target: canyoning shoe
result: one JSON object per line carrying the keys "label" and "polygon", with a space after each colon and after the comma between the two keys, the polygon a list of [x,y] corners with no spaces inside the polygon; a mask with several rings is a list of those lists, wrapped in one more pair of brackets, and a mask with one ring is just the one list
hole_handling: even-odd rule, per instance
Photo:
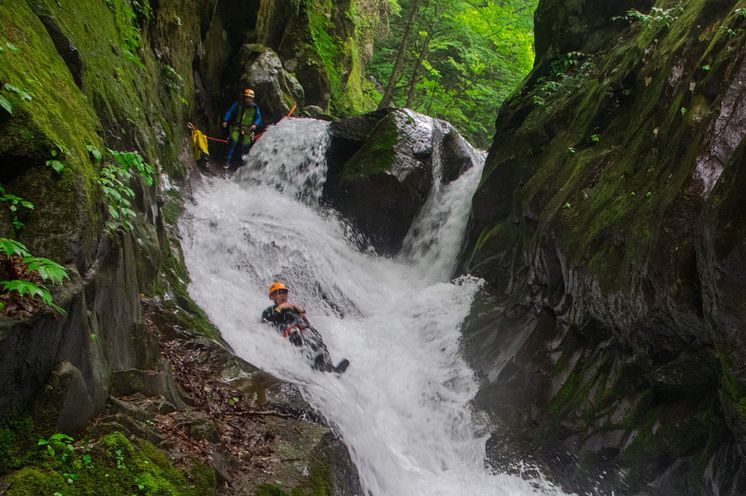
{"label": "canyoning shoe", "polygon": [[345,359],[342,359],[336,367],[334,367],[334,372],[339,373],[344,373],[350,364],[349,360]]}

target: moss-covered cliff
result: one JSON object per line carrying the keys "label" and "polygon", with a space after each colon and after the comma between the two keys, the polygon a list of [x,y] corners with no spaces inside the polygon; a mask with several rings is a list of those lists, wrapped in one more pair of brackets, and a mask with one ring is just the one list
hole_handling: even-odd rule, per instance
{"label": "moss-covered cliff", "polygon": [[[20,421],[36,439],[58,432],[82,433],[75,450],[107,443],[106,433],[113,431],[149,440],[177,457],[184,476],[152,452],[152,446],[139,441],[119,446],[128,462],[107,451],[98,462],[108,470],[126,465],[132,472],[112,482],[110,493],[139,484],[162,494],[209,494],[219,482],[223,492],[247,493],[268,482],[263,491],[327,494],[348,483],[354,492],[357,482],[347,451],[321,422],[293,418],[309,417],[308,408],[287,385],[277,384],[227,352],[216,331],[186,293],[187,276],[174,230],[190,166],[185,122],[219,123],[218,109],[233,97],[233,86],[240,87],[240,46],[257,38],[257,27],[271,17],[272,6],[284,5],[299,14],[306,7],[296,2],[162,0],[158,2],[121,0],[65,2],[31,0],[0,3],[0,194],[0,237],[21,240],[34,253],[65,265],[70,278],[51,292],[65,314],[53,314],[37,302],[20,312],[3,309],[12,318],[0,317],[0,454],[16,453],[13,463],[0,466],[0,493],[27,494],[69,487],[61,466],[38,456],[33,439],[15,435]],[[136,151],[154,166],[154,184],[138,176],[114,188],[101,182],[116,160],[106,149]],[[369,5],[363,1],[343,6],[328,3],[321,14],[328,32],[346,32],[350,47],[370,34],[356,38],[360,23],[350,12]],[[334,59],[333,109],[354,109],[347,83],[355,79],[342,57]],[[306,460],[307,464],[249,457],[229,443],[252,443],[267,458],[276,450],[293,450],[293,459]],[[200,369],[202,382],[213,380],[212,389],[225,397],[219,406],[200,398],[203,391],[184,370]],[[107,493],[101,475],[75,468],[81,481],[64,492],[87,494],[90,483]],[[132,193],[132,209],[126,223],[112,203]],[[206,478],[187,468],[193,459],[210,463]],[[298,42],[309,43],[312,25],[297,24]],[[31,202],[35,208],[11,209],[15,196]],[[282,31],[291,18],[274,17],[273,24]],[[255,422],[255,412],[260,404],[268,422]],[[220,419],[230,417],[241,433],[231,431]],[[329,468],[332,462],[351,476],[341,476]],[[164,472],[139,470],[152,462]],[[3,256],[0,260],[17,268],[19,262]],[[324,77],[333,79],[327,66]]]}
{"label": "moss-covered cliff", "polygon": [[488,313],[473,319],[467,329],[473,361],[486,377],[479,403],[492,413],[503,434],[494,436],[493,454],[499,462],[506,441],[556,468],[560,479],[572,486],[672,494],[742,494],[746,483],[744,468],[744,358],[743,270],[738,263],[746,247],[741,213],[746,109],[744,105],[746,5],[743,1],[629,1],[619,2],[542,0],[536,13],[537,59],[535,68],[521,89],[498,112],[496,134],[474,202],[464,266],[470,271],[486,277],[493,291]]}

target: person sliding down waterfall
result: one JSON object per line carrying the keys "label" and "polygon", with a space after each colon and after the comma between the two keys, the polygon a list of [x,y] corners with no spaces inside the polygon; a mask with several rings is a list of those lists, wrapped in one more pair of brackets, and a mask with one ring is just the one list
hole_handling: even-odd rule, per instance
{"label": "person sliding down waterfall", "polygon": [[310,325],[305,316],[305,311],[301,306],[287,302],[289,289],[282,282],[273,282],[269,288],[269,297],[274,304],[263,311],[262,316],[263,321],[274,325],[283,337],[288,338],[293,345],[301,347],[311,363],[314,369],[324,372],[332,372],[343,373],[349,365],[349,360],[343,359],[339,364],[334,366],[328,351],[318,331]]}
{"label": "person sliding down waterfall", "polygon": [[254,132],[261,124],[261,116],[259,108],[254,101],[255,94],[253,90],[249,88],[244,88],[242,96],[242,102],[236,101],[231,106],[226,112],[221,127],[229,129],[229,148],[226,157],[225,169],[229,168],[234,154],[237,147],[240,142],[240,156],[246,155],[253,144],[254,140]]}

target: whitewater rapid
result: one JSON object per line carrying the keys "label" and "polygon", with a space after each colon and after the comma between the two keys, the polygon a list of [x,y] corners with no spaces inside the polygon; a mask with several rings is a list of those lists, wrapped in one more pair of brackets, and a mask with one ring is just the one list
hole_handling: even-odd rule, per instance
{"label": "whitewater rapid", "polygon": [[[328,144],[327,123],[306,119],[286,119],[268,131],[250,152],[246,164],[232,180],[210,179],[195,188],[194,200],[180,220],[185,259],[191,276],[190,295],[202,306],[237,353],[245,360],[285,380],[298,384],[305,399],[326,418],[346,443],[358,470],[365,493],[374,496],[489,496],[555,493],[550,484],[492,472],[485,467],[486,432],[470,406],[478,387],[473,373],[459,355],[460,327],[481,284],[475,277],[451,279],[474,191],[479,180],[483,158],[474,152],[476,165],[446,186],[435,180],[431,196],[407,238],[401,257],[391,259],[377,256],[370,250],[361,250],[350,227],[334,213],[318,206],[326,172],[324,157]],[[335,362],[346,356],[352,364],[342,376],[313,371],[292,346],[259,320],[260,312],[270,304],[265,288],[276,278],[290,286],[290,299],[303,305],[312,324],[320,330]],[[421,126],[437,130],[441,123],[422,118]]]}

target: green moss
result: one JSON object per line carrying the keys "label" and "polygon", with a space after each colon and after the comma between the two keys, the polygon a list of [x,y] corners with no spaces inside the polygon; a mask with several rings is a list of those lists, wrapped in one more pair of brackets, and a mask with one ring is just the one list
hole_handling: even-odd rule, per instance
{"label": "green moss", "polygon": [[[6,496],[21,496],[45,494],[50,495],[58,491],[67,496],[98,494],[117,496],[136,494],[156,496],[198,496],[215,494],[214,485],[210,485],[210,480],[214,481],[214,475],[202,465],[192,474],[185,474],[173,466],[164,454],[148,442],[131,443],[121,432],[114,432],[91,444],[88,463],[83,464],[80,450],[67,460],[49,457],[35,467],[27,467],[9,476],[7,480],[9,485]],[[195,482],[189,483],[188,475],[192,475]]]}
{"label": "green moss", "polygon": [[30,496],[51,495],[63,491],[66,496],[71,494],[68,490],[68,485],[60,473],[31,467],[27,467],[10,477],[8,481],[10,486],[8,490],[4,494],[8,496]]}
{"label": "green moss", "polygon": [[170,189],[164,193],[165,202],[161,209],[164,221],[168,225],[175,226],[179,218],[184,210],[181,195],[177,189]]}
{"label": "green moss", "polygon": [[[363,18],[355,9],[355,2],[350,2],[350,11],[338,12],[344,7],[329,0],[315,1],[305,0],[303,4],[307,16],[312,50],[318,58],[320,65],[324,67],[330,85],[331,93],[330,108],[324,109],[338,115],[349,115],[375,109],[376,103],[372,85],[365,86],[364,62],[359,46],[369,42],[375,31],[373,27],[363,28],[363,24],[377,25],[382,21]],[[353,34],[341,37],[339,33],[344,31],[343,27],[335,26],[335,19],[343,18],[354,25]]]}
{"label": "green moss", "polygon": [[[66,259],[70,248],[64,241],[72,223],[87,231],[82,236],[92,236],[99,221],[99,215],[96,208],[98,194],[95,165],[88,156],[87,145],[103,148],[97,132],[100,128],[100,123],[75,84],[67,68],[58,55],[42,24],[24,2],[17,5],[0,4],[0,17],[4,22],[4,28],[0,35],[0,44],[11,43],[17,47],[17,51],[4,50],[0,67],[0,81],[22,88],[30,97],[24,99],[14,93],[2,92],[14,103],[13,114],[7,119],[0,120],[0,156],[16,157],[15,174],[5,190],[25,197],[37,206],[32,214],[25,219],[26,231],[45,234],[37,240],[26,240],[33,251],[43,256]],[[43,164],[52,157],[52,149],[63,151],[56,157],[66,166],[60,175]]]}
{"label": "green moss", "polygon": [[33,462],[36,458],[36,451],[37,441],[39,437],[38,431],[30,417],[24,416],[9,416],[0,421],[0,476],[21,468]]}
{"label": "green moss", "polygon": [[341,177],[342,181],[349,181],[367,177],[380,173],[390,171],[392,166],[395,162],[395,147],[398,141],[398,132],[395,119],[396,115],[392,113],[378,123],[371,136],[365,143],[362,148],[355,153],[345,165]]}
{"label": "green moss", "polygon": [[[164,63],[156,62],[147,47],[146,40],[137,23],[137,16],[128,0],[110,0],[106,2],[95,0],[81,0],[72,8],[54,0],[40,0],[33,5],[36,11],[52,18],[75,45],[85,64],[82,87],[90,107],[94,108],[103,124],[102,132],[106,136],[108,145],[120,149],[136,148],[153,164],[159,159],[169,172],[178,172],[181,168],[178,158],[179,142],[170,130],[160,124],[164,120],[181,124],[184,108],[181,95],[168,89],[163,72]],[[156,141],[155,129],[163,129],[167,137],[161,144]],[[171,56],[175,57],[182,51],[176,44]],[[189,45],[185,43],[183,51],[189,51]]]}
{"label": "green moss", "polygon": [[547,412],[552,416],[556,416],[562,414],[576,402],[581,400],[585,397],[579,393],[582,386],[582,374],[575,368],[567,378],[558,392],[551,399],[547,407]]}

